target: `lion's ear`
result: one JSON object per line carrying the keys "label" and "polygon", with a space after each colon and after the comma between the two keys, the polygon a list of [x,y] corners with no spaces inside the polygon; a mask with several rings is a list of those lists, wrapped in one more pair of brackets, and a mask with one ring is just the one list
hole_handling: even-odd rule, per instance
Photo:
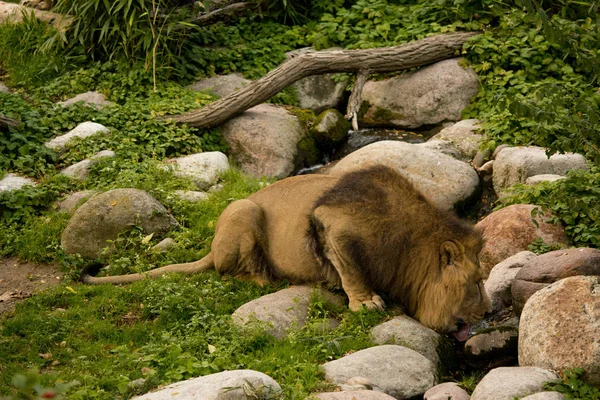
{"label": "lion's ear", "polygon": [[440,246],[440,253],[443,265],[456,265],[461,257],[462,253],[458,243],[451,240],[443,242]]}

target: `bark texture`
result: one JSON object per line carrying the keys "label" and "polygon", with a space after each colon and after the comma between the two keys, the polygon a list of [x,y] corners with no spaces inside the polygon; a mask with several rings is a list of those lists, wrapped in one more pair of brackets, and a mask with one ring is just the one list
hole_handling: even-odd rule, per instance
{"label": "bark texture", "polygon": [[479,34],[475,32],[460,32],[434,36],[397,46],[392,47],[358,50],[308,51],[292,57],[260,79],[229,95],[201,109],[175,116],[167,117],[194,127],[209,127],[216,126],[254,106],[263,102],[294,82],[307,76],[336,72],[356,72],[367,69],[370,73],[400,71],[429,64],[456,56],[463,45],[470,37]]}

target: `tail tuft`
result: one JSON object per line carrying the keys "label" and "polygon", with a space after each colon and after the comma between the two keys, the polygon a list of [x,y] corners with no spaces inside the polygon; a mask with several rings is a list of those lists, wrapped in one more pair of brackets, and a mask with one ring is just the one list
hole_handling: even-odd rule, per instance
{"label": "tail tuft", "polygon": [[90,264],[83,268],[80,274],[80,281],[85,282],[86,282],[87,278],[96,276],[99,272],[104,266],[104,265],[98,262],[95,262]]}

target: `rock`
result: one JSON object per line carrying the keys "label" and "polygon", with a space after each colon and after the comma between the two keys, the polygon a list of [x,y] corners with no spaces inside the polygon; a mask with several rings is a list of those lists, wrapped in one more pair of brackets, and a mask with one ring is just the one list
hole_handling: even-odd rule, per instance
{"label": "rock", "polygon": [[537,175],[546,174],[565,175],[569,170],[589,169],[589,165],[583,156],[579,154],[570,153],[562,154],[555,154],[548,158],[546,154],[546,150],[540,147],[529,146],[531,147],[510,147],[502,149],[496,156],[494,166],[493,181],[494,189],[499,197],[506,195],[506,189],[518,183],[525,183],[527,178]]}
{"label": "rock", "polygon": [[85,159],[62,170],[60,173],[78,181],[84,181],[89,176],[89,172],[93,165],[95,164],[103,158],[110,158],[115,157],[115,153],[109,150],[105,150],[99,152],[93,156],[89,159]]}
{"label": "rock", "polygon": [[521,315],[519,345],[519,364],[525,366],[533,366],[560,371],[569,368],[582,368],[586,371],[584,378],[593,385],[600,385],[600,321],[600,276],[573,276],[561,280],[533,294],[526,303]]}
{"label": "rock", "polygon": [[64,107],[75,103],[80,102],[87,106],[94,106],[99,109],[101,109],[106,106],[114,104],[106,99],[102,93],[95,91],[91,91],[79,94],[72,98],[56,103]]}
{"label": "rock", "polygon": [[464,354],[467,361],[471,366],[485,368],[491,366],[510,365],[514,365],[518,356],[518,329],[513,327],[503,326],[502,327],[492,328],[486,330],[473,336],[466,341],[464,350]]}
{"label": "rock", "polygon": [[96,258],[101,254],[102,249],[111,245],[106,242],[116,240],[119,234],[128,230],[134,225],[140,227],[145,234],[165,232],[174,227],[178,226],[177,222],[157,200],[144,191],[135,189],[117,189],[99,194],[93,197],[75,211],[62,235],[61,242],[62,246],[68,254],[78,253],[85,257]]}
{"label": "rock", "polygon": [[342,384],[352,377],[357,376],[366,377],[373,385],[375,390],[383,392],[392,396],[397,399],[407,399],[417,396],[421,396],[436,383],[436,368],[427,358],[416,352],[405,347],[393,345],[382,345],[359,351],[322,365],[326,380],[336,384]]}
{"label": "rock", "polygon": [[559,180],[567,178],[564,176],[552,174],[541,174],[539,175],[532,176],[527,178],[525,182],[526,185],[534,185],[538,184],[542,182],[553,182]]}
{"label": "rock", "polygon": [[426,125],[432,125],[447,121],[457,121],[461,119],[461,112],[470,102],[471,98],[477,94],[479,84],[477,76],[470,68],[463,68],[460,64],[460,59],[449,59],[422,68],[415,72],[411,72],[382,81],[369,81],[365,84],[362,95],[363,103],[362,108],[367,110],[361,118],[362,123],[369,125],[375,125],[394,126],[406,128],[415,128]]}
{"label": "rock", "polygon": [[315,397],[309,397],[309,399],[329,400],[394,400],[394,397],[388,395],[384,393],[370,390],[354,390],[350,391],[335,392],[323,393],[318,393],[313,396]]}
{"label": "rock", "polygon": [[164,253],[168,251],[176,246],[176,243],[174,239],[170,238],[166,238],[154,246],[150,249],[153,252],[160,253]]}
{"label": "rock", "polygon": [[284,108],[268,104],[261,104],[226,122],[220,128],[224,138],[230,146],[230,153],[234,161],[241,167],[244,172],[256,177],[264,176],[282,178],[287,176],[304,163],[302,159],[297,159],[300,153],[298,147],[300,142],[307,137],[307,130],[296,116],[288,112]]}
{"label": "rock", "polygon": [[540,209],[535,205],[515,204],[491,213],[475,226],[482,231],[486,242],[482,251],[479,256],[481,266],[489,272],[495,265],[515,254],[527,250],[529,245],[539,237],[548,245],[558,244],[567,245],[568,241],[562,226],[547,222],[550,216],[549,212],[543,216],[536,215],[537,227],[531,216],[532,209]]}
{"label": "rock", "polygon": [[513,303],[515,312],[519,315],[528,299],[537,291],[561,279],[572,276],[581,275],[587,276],[594,275],[600,275],[600,250],[589,248],[570,248],[572,249],[558,250],[543,254],[527,262],[515,277],[512,287],[512,291]]}
{"label": "rock", "polygon": [[512,305],[512,299],[511,288],[516,275],[526,262],[537,256],[536,254],[530,251],[522,251],[510,257],[493,267],[485,284],[485,289],[492,303],[492,312],[496,312]]}
{"label": "rock", "polygon": [[483,378],[472,393],[471,400],[514,400],[515,397],[522,397],[539,392],[543,391],[543,383],[549,381],[559,378],[553,373],[544,369],[532,367],[500,367],[492,370]]}
{"label": "rock", "polygon": [[107,128],[100,124],[88,121],[80,124],[77,127],[65,134],[54,138],[48,142],[45,143],[45,146],[57,152],[61,152],[64,151],[71,141],[76,138],[81,138],[81,139],[98,134],[107,134],[110,132]]}
{"label": "rock", "polygon": [[442,337],[434,331],[424,326],[417,321],[407,316],[402,315],[395,317],[391,320],[383,323],[372,328],[371,333],[374,343],[379,345],[386,344],[397,344],[411,349],[416,351],[424,356],[437,366],[440,361],[437,350],[442,343]]}
{"label": "rock", "polygon": [[268,376],[260,372],[251,370],[236,370],[221,372],[184,381],[169,385],[157,391],[145,394],[133,399],[144,400],[243,400],[250,398],[244,394],[244,388],[255,388],[256,392],[254,398],[263,398],[269,393],[281,391],[281,388],[277,382]]}
{"label": "rock", "polygon": [[456,159],[465,162],[470,160],[464,157],[460,150],[454,146],[451,142],[444,140],[430,140],[423,143],[415,144],[420,147],[439,152]]}
{"label": "rock", "polygon": [[231,94],[237,90],[250,83],[251,81],[244,78],[242,75],[234,73],[235,74],[223,75],[218,75],[208,78],[200,80],[187,87],[191,90],[196,91],[206,91],[210,90],[210,92],[221,97]]}
{"label": "rock", "polygon": [[333,78],[334,74],[324,74],[322,75],[311,75],[293,83],[292,86],[295,90],[301,108],[309,109],[316,113],[319,113],[327,109],[334,109],[338,107],[343,100],[347,83],[347,79],[336,83]]}
{"label": "rock", "polygon": [[73,213],[76,209],[79,206],[86,201],[92,196],[98,192],[94,190],[84,190],[67,195],[64,199],[57,203],[57,210],[60,212]]}
{"label": "rock", "polygon": [[431,138],[430,140],[436,140],[447,141],[459,151],[460,156],[460,160],[469,162],[476,156],[484,139],[483,135],[478,133],[479,127],[478,125],[479,121],[475,119],[468,119],[460,121],[449,127],[445,128]]}
{"label": "rock", "polygon": [[0,192],[5,191],[13,191],[22,189],[25,186],[36,186],[36,183],[32,180],[28,178],[21,177],[15,174],[7,173],[0,180]]}
{"label": "rock", "polygon": [[548,391],[550,392],[541,392],[521,398],[520,400],[565,400],[565,398],[561,393],[552,391]]}
{"label": "rock", "polygon": [[279,339],[285,338],[291,329],[300,329],[305,325],[308,319],[309,307],[312,296],[316,294],[323,297],[327,301],[341,306],[344,301],[342,297],[323,289],[312,288],[307,286],[292,286],[292,287],[261,297],[243,305],[236,310],[232,316],[232,321],[236,324],[242,326],[253,326],[257,325],[266,329],[267,332]]}
{"label": "rock", "polygon": [[181,200],[192,202],[199,202],[204,201],[209,197],[208,193],[199,191],[175,190],[177,191],[174,191],[175,196],[176,196]]}
{"label": "rock", "polygon": [[0,80],[0,93],[9,93],[10,91],[8,87],[2,82]]}
{"label": "rock", "polygon": [[447,210],[454,208],[458,204],[467,201],[474,193],[478,187],[479,181],[478,175],[472,167],[465,163],[452,158],[438,152],[407,143],[394,141],[380,141],[366,146],[341,159],[330,171],[330,175],[341,175],[351,171],[363,169],[373,165],[386,165],[396,170],[410,179],[418,190],[434,204],[440,208]]}
{"label": "rock", "polygon": [[311,131],[318,145],[322,148],[329,150],[334,148],[346,138],[350,129],[350,124],[339,111],[332,109],[328,109],[319,114]]}
{"label": "rock", "polygon": [[469,400],[470,398],[469,394],[465,390],[461,388],[454,382],[446,382],[441,384],[440,384],[433,387],[426,392],[425,393],[423,399],[426,400]]}
{"label": "rock", "polygon": [[216,184],[221,174],[229,169],[229,162],[226,155],[220,152],[205,152],[168,160],[174,167],[173,173],[177,176],[187,178],[192,180],[199,189],[205,190]]}
{"label": "rock", "polygon": [[[425,140],[423,135],[398,129],[378,128],[364,128],[357,131],[349,131],[347,138],[341,146],[335,150],[335,154],[336,158],[340,159],[372,143],[380,141],[401,141],[414,144],[422,144]],[[439,151],[436,147],[434,150]],[[423,146],[427,146],[425,143]]]}

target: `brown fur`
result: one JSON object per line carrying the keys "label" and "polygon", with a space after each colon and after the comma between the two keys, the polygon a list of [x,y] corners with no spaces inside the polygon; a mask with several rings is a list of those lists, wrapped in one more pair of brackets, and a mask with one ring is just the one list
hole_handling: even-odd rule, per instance
{"label": "brown fur", "polygon": [[[385,303],[375,292],[385,293],[404,306],[407,312],[425,325],[442,332],[454,330],[458,320],[471,322],[482,317],[491,305],[482,284],[483,273],[476,258],[482,247],[481,234],[451,214],[437,209],[415,189],[407,179],[387,167],[379,166],[347,174],[340,178],[322,175],[299,176],[285,179],[227,207],[219,219],[209,255],[194,263],[169,265],[149,272],[150,277],[169,272],[194,273],[214,267],[220,274],[253,280],[261,284],[284,278],[296,283],[324,282],[342,287],[348,296],[350,309],[357,310],[363,306],[382,309]],[[85,275],[83,281],[91,283],[123,283],[141,279],[147,274],[134,274],[125,276],[96,278]]]}

